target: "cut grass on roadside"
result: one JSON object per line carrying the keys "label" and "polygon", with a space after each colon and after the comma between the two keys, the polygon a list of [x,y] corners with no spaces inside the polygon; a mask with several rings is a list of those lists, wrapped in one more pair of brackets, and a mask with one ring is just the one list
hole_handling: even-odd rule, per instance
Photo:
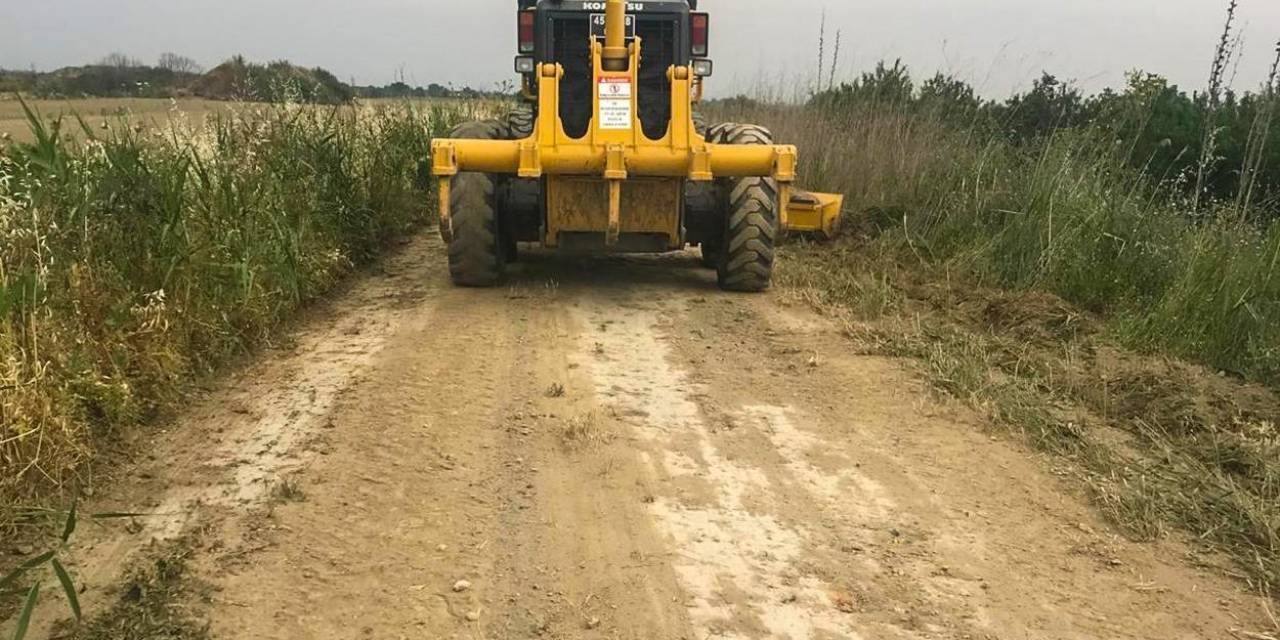
{"label": "cut grass on roadside", "polygon": [[[874,247],[861,254],[851,241],[831,253],[825,248],[799,246],[789,249],[782,278],[786,291],[847,320],[847,333],[858,349],[870,354],[900,357],[916,362],[926,379],[937,389],[970,404],[1041,451],[1069,460],[1098,508],[1128,536],[1146,541],[1179,531],[1209,548],[1229,555],[1260,592],[1271,593],[1280,581],[1280,444],[1275,427],[1280,417],[1280,397],[1264,386],[1245,383],[1175,359],[1138,354],[1118,344],[1097,319],[1046,293],[994,291],[942,269],[910,271],[876,262]],[[832,270],[832,256],[863,255]]]}

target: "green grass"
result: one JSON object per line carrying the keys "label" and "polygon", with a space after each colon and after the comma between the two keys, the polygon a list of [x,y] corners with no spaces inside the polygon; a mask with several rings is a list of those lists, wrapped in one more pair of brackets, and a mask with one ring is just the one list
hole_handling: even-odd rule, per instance
{"label": "green grass", "polygon": [[460,108],[384,104],[370,107],[242,106],[185,128],[178,117],[159,129],[123,120],[101,129],[67,117],[53,122],[31,113],[32,143],[10,143],[0,151],[0,435],[0,511],[26,499],[37,501],[77,482],[80,468],[118,430],[145,420],[181,396],[185,384],[268,339],[284,318],[378,255],[386,242],[427,221],[432,201],[422,167],[432,138],[464,116]]}
{"label": "green grass", "polygon": [[[1192,215],[1189,203],[1127,166],[1115,139],[1096,129],[1063,130],[1045,139],[1012,142],[981,127],[889,104],[855,103],[838,110],[744,102],[710,110],[714,120],[757,122],[772,128],[778,139],[801,147],[801,173],[808,187],[845,193],[855,235],[875,238],[874,247],[860,245],[845,252],[873,252],[902,265],[951,268],[987,284],[1018,290],[1047,290],[1105,318],[1116,337],[1128,346],[1148,352],[1176,355],[1274,386],[1280,385],[1280,226],[1240,219],[1231,203],[1222,203],[1220,211]],[[858,305],[884,306],[858,295]]]}

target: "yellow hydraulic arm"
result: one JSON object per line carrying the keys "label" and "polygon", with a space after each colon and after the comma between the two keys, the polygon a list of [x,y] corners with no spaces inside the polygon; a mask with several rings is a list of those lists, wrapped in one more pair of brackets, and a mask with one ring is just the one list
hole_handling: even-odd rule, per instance
{"label": "yellow hydraulic arm", "polygon": [[478,140],[436,139],[432,146],[432,171],[440,180],[441,231],[447,239],[452,233],[449,193],[450,179],[460,172],[506,173],[525,178],[552,176],[594,176],[605,180],[609,188],[609,210],[606,242],[612,246],[618,239],[621,215],[621,183],[631,177],[666,177],[708,182],[718,177],[771,176],[779,183],[779,220],[785,229],[792,184],[796,177],[797,149],[790,145],[712,145],[696,132],[692,117],[692,102],[697,80],[689,66],[671,66],[666,73],[671,84],[672,120],[665,136],[655,140],[647,137],[640,122],[637,92],[642,43],[639,38],[626,42],[624,0],[607,0],[605,43],[592,39],[594,119],[586,135],[577,139],[567,135],[560,117],[560,84],[564,71],[558,63],[541,64],[537,70],[539,117],[532,135],[524,140]]}

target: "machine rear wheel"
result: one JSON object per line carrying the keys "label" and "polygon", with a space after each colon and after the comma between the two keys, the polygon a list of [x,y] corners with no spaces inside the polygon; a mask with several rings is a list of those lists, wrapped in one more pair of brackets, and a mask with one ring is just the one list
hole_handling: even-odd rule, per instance
{"label": "machine rear wheel", "polygon": [[521,140],[533,134],[536,119],[532,107],[528,105],[520,105],[508,112],[505,117],[507,139],[516,140]]}
{"label": "machine rear wheel", "polygon": [[453,215],[453,232],[448,253],[450,273],[455,285],[471,287],[490,287],[498,284],[502,279],[508,248],[499,244],[500,236],[494,200],[494,184],[488,175],[479,173],[463,173],[453,178],[450,196],[450,203]]}
{"label": "machine rear wheel", "polygon": [[[775,245],[778,233],[778,191],[776,183],[771,177],[745,177],[729,180],[723,185],[726,210],[724,244],[719,252],[718,279],[721,288],[728,291],[759,292],[769,288],[772,281]],[[768,130],[754,125],[735,125],[722,132],[724,144],[772,144],[772,136]]]}
{"label": "machine rear wheel", "polygon": [[[717,269],[720,262],[720,253],[724,243],[724,233],[723,212],[718,195],[718,185],[714,183],[695,182],[689,181],[685,187],[686,222],[692,238],[696,240],[700,247],[700,262],[703,267],[710,269]],[[722,124],[710,125],[705,117],[701,113],[695,112],[693,118],[697,132],[712,144],[723,143],[723,130],[730,125]]]}
{"label": "machine rear wheel", "polygon": [[[450,190],[450,206],[452,217],[452,232],[448,250],[448,256],[451,278],[456,285],[472,287],[490,287],[500,283],[504,274],[506,259],[510,248],[504,240],[497,210],[496,188],[494,178],[484,173],[461,173],[452,179]],[[491,120],[464,123],[455,128],[450,137],[461,139],[502,139],[504,124]]]}
{"label": "machine rear wheel", "polygon": [[722,250],[716,242],[708,241],[704,241],[700,246],[700,263],[704,268],[711,269],[718,269]]}

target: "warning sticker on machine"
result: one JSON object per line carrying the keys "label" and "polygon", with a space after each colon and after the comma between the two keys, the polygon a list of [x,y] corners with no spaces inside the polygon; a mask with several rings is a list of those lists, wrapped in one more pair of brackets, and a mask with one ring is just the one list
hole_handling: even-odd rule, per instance
{"label": "warning sticker on machine", "polygon": [[600,125],[600,129],[611,130],[630,129],[632,125],[632,86],[630,77],[614,77],[604,76],[599,79],[598,88]]}

